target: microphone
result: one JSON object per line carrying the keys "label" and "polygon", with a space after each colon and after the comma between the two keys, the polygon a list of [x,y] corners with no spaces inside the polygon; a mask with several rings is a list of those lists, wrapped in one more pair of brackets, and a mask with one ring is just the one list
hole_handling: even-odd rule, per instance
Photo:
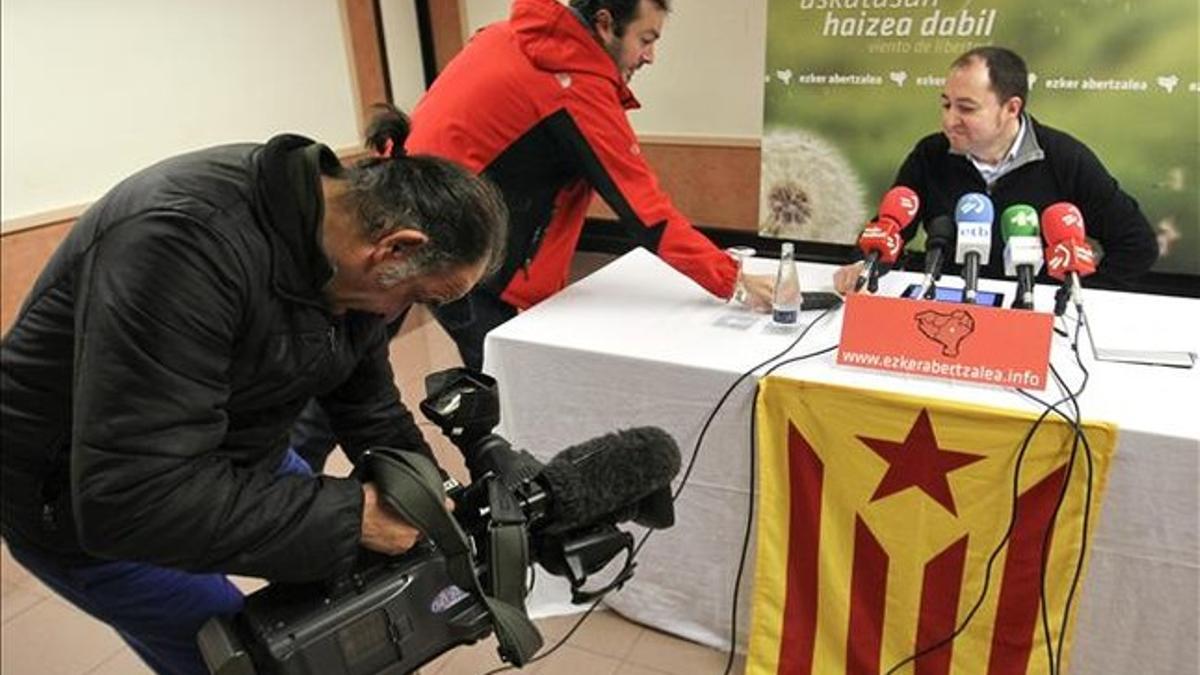
{"label": "microphone", "polygon": [[1004,256],[1005,272],[1007,277],[1017,276],[1017,292],[1012,305],[1013,309],[1033,309],[1034,278],[1043,265],[1043,257],[1037,213],[1034,208],[1026,204],[1014,204],[1003,211],[1001,215],[1002,236],[1005,242]]}
{"label": "microphone", "polygon": [[956,231],[953,221],[947,215],[940,215],[925,224],[927,236],[926,243],[925,275],[916,298],[934,299],[936,294],[935,282],[940,279],[942,268],[944,264],[945,250],[954,246]]}
{"label": "microphone", "polygon": [[870,292],[875,292],[881,264],[889,265],[895,262],[900,253],[904,242],[900,232],[910,225],[919,209],[920,203],[919,197],[912,189],[905,186],[895,186],[886,193],[881,201],[878,217],[865,228],[858,241],[859,248],[865,255],[865,265],[855,285],[855,291],[861,290],[865,284]]}
{"label": "microphone", "polygon": [[1095,255],[1090,245],[1086,242],[1083,216],[1076,206],[1068,202],[1058,202],[1046,208],[1043,212],[1041,221],[1043,237],[1046,241],[1045,259],[1048,273],[1054,278],[1064,282],[1056,297],[1055,314],[1062,316],[1068,298],[1079,309],[1082,305],[1082,299],[1080,278],[1096,272]]}
{"label": "microphone", "polygon": [[638,427],[600,436],[563,450],[549,461],[537,479],[549,495],[544,533],[555,534],[613,519],[619,522],[629,519],[650,528],[667,528],[675,523],[670,483],[680,470],[681,458],[677,444],[668,433],[657,427]]}
{"label": "microphone", "polygon": [[957,238],[955,254],[955,262],[963,266],[964,289],[962,302],[974,305],[976,299],[980,266],[987,261],[990,255],[994,207],[990,198],[981,193],[967,193],[960,198],[955,208],[955,219],[957,227]]}

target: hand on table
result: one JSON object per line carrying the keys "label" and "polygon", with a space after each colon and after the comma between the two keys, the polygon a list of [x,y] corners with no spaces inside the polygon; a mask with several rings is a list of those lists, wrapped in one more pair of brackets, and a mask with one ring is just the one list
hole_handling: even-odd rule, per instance
{"label": "hand on table", "polygon": [[771,312],[774,289],[774,277],[769,275],[743,275],[739,281],[744,292],[739,300],[756,312]]}
{"label": "hand on table", "polygon": [[862,261],[840,267],[834,274],[833,281],[836,292],[844,296],[855,292],[855,288],[858,278],[862,271],[864,263],[860,262]]}

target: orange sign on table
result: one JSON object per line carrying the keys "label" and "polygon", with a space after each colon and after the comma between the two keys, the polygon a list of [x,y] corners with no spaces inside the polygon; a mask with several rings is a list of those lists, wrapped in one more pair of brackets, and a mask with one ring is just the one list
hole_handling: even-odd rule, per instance
{"label": "orange sign on table", "polygon": [[844,365],[898,373],[1038,390],[1046,388],[1053,319],[1051,314],[971,305],[856,294],[847,299],[837,363]]}

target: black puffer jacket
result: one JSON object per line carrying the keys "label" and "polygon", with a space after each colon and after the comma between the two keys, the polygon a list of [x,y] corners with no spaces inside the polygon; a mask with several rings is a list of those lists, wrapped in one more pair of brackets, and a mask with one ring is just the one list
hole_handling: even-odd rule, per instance
{"label": "black puffer jacket", "polygon": [[[939,214],[953,217],[957,201],[968,192],[987,193],[994,204],[996,224],[992,228],[991,256],[980,272],[984,277],[1004,278],[1003,252],[1005,244],[999,222],[1002,211],[1013,204],[1026,204],[1040,212],[1055,202],[1069,201],[1080,209],[1084,218],[1086,234],[1100,244],[1104,253],[1095,276],[1088,283],[1101,281],[1107,286],[1125,288],[1151,268],[1158,256],[1158,247],[1154,232],[1136,200],[1122,190],[1092,151],[1081,142],[1065,133],[1041,124],[1031,116],[1025,116],[1028,127],[1020,152],[1028,158],[1017,168],[1002,176],[990,187],[967,157],[950,152],[949,142],[943,133],[932,134],[919,141],[898,172],[895,183],[915,189],[922,200],[916,222],[927,223]],[[944,270],[946,274],[957,275],[962,273],[951,257]],[[1056,283],[1044,267],[1038,279],[1040,283]],[[918,227],[911,227],[903,232],[907,240],[917,234]]]}
{"label": "black puffer jacket", "polygon": [[333,274],[319,244],[323,207],[319,176],[338,174],[341,164],[328,148],[296,136],[278,136],[265,145],[226,145],[166,160],[123,181],[83,215],[49,262],[0,347],[2,532],[8,540],[73,559],[132,559],[196,571],[219,571],[283,580],[324,578],[352,560],[359,544],[362,496],[357,480],[273,475],[286,450],[289,428],[307,400],[318,395],[352,459],[374,444],[430,451],[394,388],[382,318],[364,314],[330,315],[321,290]]}

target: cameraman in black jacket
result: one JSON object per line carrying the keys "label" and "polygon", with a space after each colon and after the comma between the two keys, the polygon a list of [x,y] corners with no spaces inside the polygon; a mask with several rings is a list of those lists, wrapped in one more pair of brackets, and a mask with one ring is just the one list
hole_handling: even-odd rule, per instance
{"label": "cameraman in black jacket", "polygon": [[174,157],[137,173],[114,188],[81,217],[43,271],[0,347],[2,532],[15,558],[64,597],[114,628],[157,673],[206,673],[194,637],[209,616],[238,612],[243,598],[224,573],[288,581],[321,580],[351,566],[360,547],[395,555],[414,545],[418,532],[378,502],[374,485],[313,474],[288,448],[288,432],[299,410],[316,396],[352,460],[373,444],[431,452],[394,387],[384,324],[414,303],[445,304],[462,296],[502,258],[507,215],[502,200],[490,185],[443,159],[403,156],[407,122],[402,116],[372,130],[369,141],[382,154],[346,169],[326,146],[288,134],[264,143],[222,146]]}

